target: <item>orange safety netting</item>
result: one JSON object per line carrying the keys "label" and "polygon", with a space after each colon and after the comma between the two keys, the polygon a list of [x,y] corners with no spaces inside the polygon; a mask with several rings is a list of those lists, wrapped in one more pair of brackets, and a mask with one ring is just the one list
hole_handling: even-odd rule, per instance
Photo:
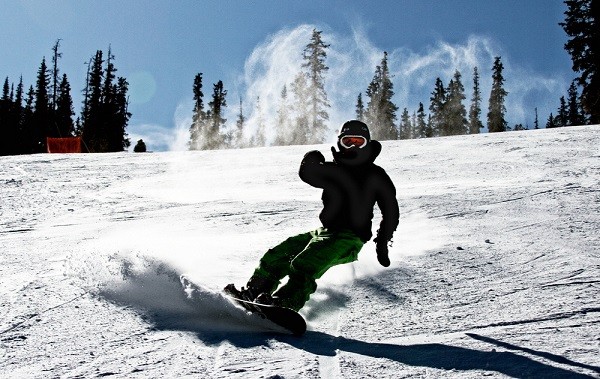
{"label": "orange safety netting", "polygon": [[82,153],[81,144],[81,137],[55,138],[47,137],[47,153]]}

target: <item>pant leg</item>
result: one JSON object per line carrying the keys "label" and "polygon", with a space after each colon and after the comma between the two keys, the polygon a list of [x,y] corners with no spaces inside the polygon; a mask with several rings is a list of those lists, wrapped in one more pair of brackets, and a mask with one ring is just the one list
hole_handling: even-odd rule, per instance
{"label": "pant leg", "polygon": [[281,279],[290,274],[291,262],[298,254],[304,250],[313,237],[310,232],[297,235],[289,238],[278,245],[268,250],[260,260],[259,265],[255,270],[252,276],[248,282],[248,287],[254,287],[256,283],[260,283],[260,287],[259,292],[266,292],[271,293],[279,286]]}
{"label": "pant leg", "polygon": [[317,287],[316,282],[328,269],[336,265],[357,261],[358,254],[364,243],[353,232],[330,232],[326,229],[322,228],[312,233],[312,238],[306,248],[292,260],[288,282],[273,295],[282,299],[282,305],[297,310],[301,308],[309,298],[311,294],[315,292]]}

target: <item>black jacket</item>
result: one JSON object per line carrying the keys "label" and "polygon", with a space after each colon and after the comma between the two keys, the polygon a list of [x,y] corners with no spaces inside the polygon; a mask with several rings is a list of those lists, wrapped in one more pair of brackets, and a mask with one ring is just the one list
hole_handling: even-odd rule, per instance
{"label": "black jacket", "polygon": [[395,188],[391,180],[384,169],[373,163],[381,151],[381,144],[373,140],[363,149],[351,151],[345,154],[332,149],[334,157],[334,162],[326,162],[322,154],[318,151],[307,152],[300,166],[299,175],[302,180],[312,186],[323,189],[322,199],[324,207],[319,216],[323,226],[331,230],[350,230],[355,233],[365,242],[371,239],[373,210],[376,203],[379,207],[383,216],[378,233],[378,238],[389,241],[397,227],[399,219],[399,211]]}

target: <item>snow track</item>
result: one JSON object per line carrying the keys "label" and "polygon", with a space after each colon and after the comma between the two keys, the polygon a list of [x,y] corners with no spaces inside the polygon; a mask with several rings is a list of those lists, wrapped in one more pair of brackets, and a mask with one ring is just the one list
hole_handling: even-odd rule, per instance
{"label": "snow track", "polygon": [[402,214],[391,252],[392,267],[378,266],[372,242],[366,245],[355,264],[331,269],[319,282],[319,288],[302,312],[310,328],[302,338],[272,332],[218,294],[226,283],[244,284],[264,251],[290,235],[316,228],[321,193],[297,179],[297,166],[305,151],[315,148],[327,154],[329,146],[269,148],[228,151],[141,154],[41,155],[0,158],[0,378],[162,377],[225,378],[482,378],[600,378],[600,309],[597,304],[600,293],[600,130],[598,126],[383,143],[383,153],[377,161],[394,179]]}

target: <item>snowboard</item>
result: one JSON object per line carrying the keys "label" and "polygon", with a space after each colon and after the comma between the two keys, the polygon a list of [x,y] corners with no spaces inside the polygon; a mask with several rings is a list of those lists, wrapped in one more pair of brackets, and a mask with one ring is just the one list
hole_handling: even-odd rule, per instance
{"label": "snowboard", "polygon": [[224,292],[226,296],[250,312],[270,321],[282,327],[298,337],[305,333],[307,326],[303,317],[295,311],[291,309],[274,305],[269,305],[261,304],[237,298],[226,292]]}

